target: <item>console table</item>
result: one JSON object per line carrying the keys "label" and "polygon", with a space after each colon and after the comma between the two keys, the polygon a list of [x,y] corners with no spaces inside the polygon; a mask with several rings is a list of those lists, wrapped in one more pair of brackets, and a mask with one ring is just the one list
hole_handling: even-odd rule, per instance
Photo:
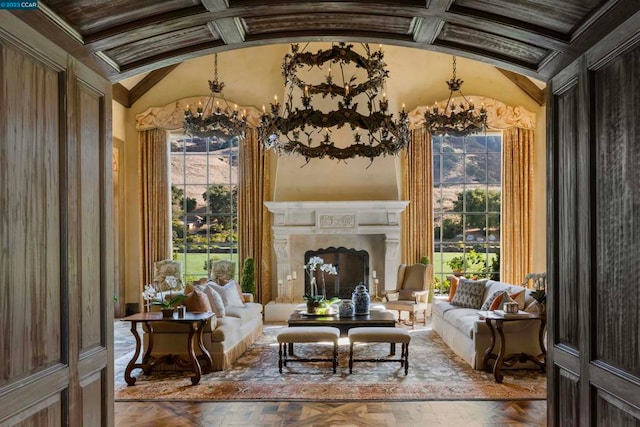
{"label": "console table", "polygon": [[[546,323],[546,317],[533,313],[529,313],[529,316],[524,318],[518,317],[504,317],[496,314],[490,311],[485,312],[479,312],[480,316],[484,318],[491,335],[491,342],[484,355],[483,362],[483,366],[485,370],[490,372],[493,370],[495,381],[500,384],[503,380],[503,376],[500,372],[503,366],[511,366],[518,362],[531,361],[540,366],[543,372],[545,372],[546,364],[546,351],[544,343],[544,334]],[[518,353],[505,355],[506,350],[505,339],[503,328],[505,322],[513,322],[516,321],[540,321],[539,338],[539,345],[542,352],[538,355],[533,355],[525,353]],[[500,349],[497,355],[493,352],[496,344],[496,330],[500,338]],[[496,359],[492,369],[490,365],[491,359]]]}
{"label": "console table", "polygon": [[[132,369],[141,368],[147,376],[158,363],[175,363],[181,366],[188,366],[192,368],[195,374],[191,379],[193,385],[199,384],[202,370],[199,360],[204,360],[205,364],[204,371],[208,372],[212,366],[211,356],[203,344],[202,336],[206,323],[216,314],[209,312],[200,313],[194,312],[187,312],[184,317],[165,317],[159,312],[149,312],[145,313],[139,313],[120,319],[131,322],[131,331],[136,341],[136,349],[134,355],[128,364],[124,374],[125,380],[130,387],[135,384],[136,378],[131,376]],[[186,344],[189,358],[186,362],[179,355],[166,355],[156,358],[151,355],[154,342],[153,322],[166,322],[188,324],[190,328]],[[137,329],[137,323],[143,323],[147,328],[149,335],[149,344],[142,359],[142,363],[136,363],[141,351],[141,339]],[[196,356],[195,349],[196,342],[202,354]]]}

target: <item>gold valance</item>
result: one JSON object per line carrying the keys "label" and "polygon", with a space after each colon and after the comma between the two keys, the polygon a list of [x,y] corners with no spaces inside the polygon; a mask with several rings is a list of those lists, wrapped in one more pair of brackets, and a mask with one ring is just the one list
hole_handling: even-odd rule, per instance
{"label": "gold valance", "polygon": [[[524,129],[535,130],[536,124],[536,115],[521,106],[510,106],[492,98],[477,96],[466,96],[466,99],[474,104],[478,109],[483,103],[487,113],[487,122],[489,130],[502,130],[515,127]],[[410,129],[414,129],[422,126],[424,112],[433,106],[419,106],[415,108],[409,113]],[[452,101],[458,105],[465,100],[461,97],[451,97]],[[446,103],[446,100],[437,102],[441,109]]]}
{"label": "gold valance", "polygon": [[[150,107],[145,111],[136,115],[136,130],[141,131],[156,128],[167,130],[174,130],[183,128],[184,117],[184,113],[188,105],[192,106],[200,104],[205,106],[211,96],[197,96],[179,99],[162,107]],[[241,112],[246,111],[247,117],[247,123],[249,127],[256,128],[259,126],[261,112],[256,108],[252,106],[242,106],[238,105],[237,109]],[[236,105],[232,102],[227,100],[229,105]]]}

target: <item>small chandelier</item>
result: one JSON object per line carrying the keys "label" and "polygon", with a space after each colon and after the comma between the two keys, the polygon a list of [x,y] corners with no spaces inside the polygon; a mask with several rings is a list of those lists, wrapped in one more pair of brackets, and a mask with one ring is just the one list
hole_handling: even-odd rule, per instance
{"label": "small chandelier", "polygon": [[[487,121],[487,112],[483,104],[479,110],[476,110],[473,104],[461,93],[462,80],[456,78],[456,57],[453,55],[453,71],[451,80],[446,82],[449,88],[450,93],[446,104],[441,111],[436,101],[431,110],[427,109],[424,114],[424,126],[431,134],[442,135],[463,136],[480,132],[486,129]],[[457,107],[453,98],[455,92],[458,92],[462,98],[463,101]]]}
{"label": "small chandelier", "polygon": [[225,83],[218,80],[218,67],[217,54],[214,55],[214,81],[209,80],[210,95],[205,105],[199,103],[195,115],[187,105],[184,115],[184,122],[183,127],[186,134],[202,138],[223,136],[226,137],[231,137],[235,136],[244,137],[246,129],[246,112],[239,114],[237,104],[233,107],[223,98],[222,93]]}
{"label": "small chandelier", "polygon": [[[369,158],[372,162],[378,156],[395,155],[409,143],[408,116],[403,110],[396,122],[389,112],[386,94],[382,93],[381,100],[377,101],[388,75],[381,50],[372,53],[367,44],[362,45],[366,52],[365,56],[354,51],[351,44],[340,43],[327,50],[320,50],[316,53],[300,52],[297,44],[291,45],[291,52],[285,56],[282,71],[285,81],[285,89],[289,89],[282,116],[281,107],[276,98],[268,113],[264,106],[259,129],[259,139],[267,149],[273,149],[281,155],[297,154],[303,156],[307,163],[313,158],[325,158],[344,160],[357,157]],[[296,75],[300,67],[322,67],[329,62],[328,72],[323,82],[313,85],[305,82]],[[337,147],[331,137],[331,128],[340,128],[349,125],[353,133],[353,143],[343,148]],[[337,109],[325,112],[312,107],[312,98],[316,95],[331,99],[338,98]],[[355,76],[347,74],[352,67],[363,69],[367,75],[366,81],[358,82]],[[302,108],[292,106],[294,88],[300,91]],[[358,111],[358,103],[353,101],[357,97],[365,99],[368,115]],[[338,84],[330,72],[333,65],[342,80]]]}

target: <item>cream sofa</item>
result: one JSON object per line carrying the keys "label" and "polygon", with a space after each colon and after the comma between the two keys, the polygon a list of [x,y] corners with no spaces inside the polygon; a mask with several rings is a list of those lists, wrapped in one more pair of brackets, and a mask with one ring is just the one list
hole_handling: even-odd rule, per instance
{"label": "cream sofa", "polygon": [[[479,308],[463,308],[453,305],[449,302],[435,302],[432,309],[432,328],[455,353],[462,358],[474,369],[482,369],[484,353],[490,344],[491,338],[489,329],[484,320],[480,320],[478,313]],[[539,321],[519,321],[517,322],[505,322],[504,327],[506,346],[506,354],[519,353],[527,353],[536,355],[540,353],[539,340]],[[492,280],[487,280],[483,300],[485,301],[498,290],[506,290],[512,294],[525,289],[525,298],[524,307],[529,307],[534,300],[530,295],[532,289],[526,289],[522,287]],[[513,368],[537,367],[531,362],[517,363]],[[495,350],[495,353],[499,350],[499,341]]]}
{"label": "cream sofa", "polygon": [[[214,317],[204,330],[203,340],[205,348],[209,351],[212,357],[214,371],[227,370],[263,332],[262,304],[254,303],[251,294],[244,294],[245,307],[226,307],[225,317]],[[187,342],[189,326],[180,324],[163,322],[154,324],[154,339],[153,356],[160,356],[166,354],[180,355],[187,358]],[[144,343],[144,349],[148,348],[148,334],[146,330],[143,337]],[[170,365],[164,369],[180,369],[175,365]]]}

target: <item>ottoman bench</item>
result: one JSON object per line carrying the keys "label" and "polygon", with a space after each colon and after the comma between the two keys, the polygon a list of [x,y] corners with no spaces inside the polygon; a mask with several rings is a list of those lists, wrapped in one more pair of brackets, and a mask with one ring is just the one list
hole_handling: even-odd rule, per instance
{"label": "ottoman bench", "polygon": [[[350,329],[348,335],[350,344],[349,363],[349,372],[351,375],[354,362],[400,362],[404,370],[405,375],[407,375],[409,366],[408,361],[409,344],[411,338],[409,332],[400,328],[378,327],[358,327]],[[391,344],[391,356],[395,355],[395,344],[401,344],[401,355],[399,359],[388,358],[378,359],[358,359],[354,358],[354,343],[387,343]]]}
{"label": "ottoman bench", "polygon": [[[338,342],[340,335],[340,329],[333,327],[317,327],[284,327],[277,335],[277,340],[279,344],[279,372],[282,373],[282,367],[287,366],[287,362],[323,362],[325,361],[332,362],[333,373],[336,373],[338,362]],[[288,345],[292,356],[293,354],[293,343],[318,343],[326,342],[333,343],[333,353],[332,358],[303,358],[289,359],[287,352]]]}

